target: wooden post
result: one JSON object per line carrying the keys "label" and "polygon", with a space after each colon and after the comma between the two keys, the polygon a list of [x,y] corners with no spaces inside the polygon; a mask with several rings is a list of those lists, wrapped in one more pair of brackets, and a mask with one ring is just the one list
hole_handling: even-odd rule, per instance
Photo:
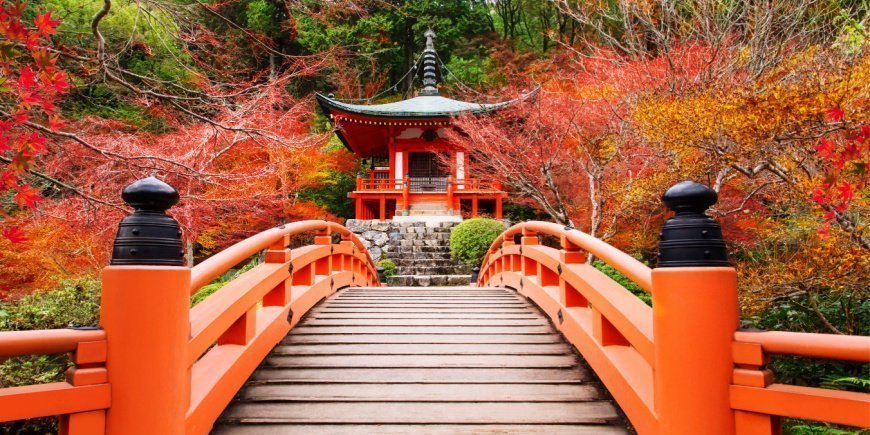
{"label": "wooden post", "polygon": [[137,210],[121,222],[113,251],[112,264],[102,270],[101,324],[106,333],[108,343],[106,364],[111,391],[112,403],[106,414],[106,434],[184,434],[185,419],[190,399],[190,369],[188,365],[188,341],[190,337],[189,308],[191,270],[183,266],[180,233],[176,221],[162,213],[178,201],[178,193],[166,184],[152,178],[137,182],[124,189],[123,199]]}
{"label": "wooden post", "polygon": [[475,217],[474,218],[478,217],[478,196],[475,192],[472,197],[472,217]]}
{"label": "wooden post", "polygon": [[448,176],[446,189],[447,191],[447,203],[448,213],[453,216],[454,212],[454,184],[452,176]]}
{"label": "wooden post", "polygon": [[499,220],[503,219],[502,197],[500,195],[495,197],[495,219]]}
{"label": "wooden post", "polygon": [[379,197],[379,220],[383,221],[386,220],[386,204],[385,195],[381,194]]}
{"label": "wooden post", "polygon": [[410,215],[410,198],[409,200],[410,192],[410,181],[409,174],[406,173],[403,182],[403,198],[404,210],[403,215]]}
{"label": "wooden post", "polygon": [[716,222],[704,215],[704,210],[716,202],[716,193],[705,186],[685,181],[669,189],[663,197],[667,206],[678,213],[663,226],[659,248],[659,267],[652,271],[654,349],[654,392],[656,413],[659,419],[659,432],[665,434],[696,434],[725,435],[735,434],[735,417],[730,405],[730,388],[733,371],[732,342],[739,320],[738,314],[736,270],[728,265],[720,228]]}
{"label": "wooden post", "polygon": [[[584,296],[575,288],[563,278],[560,275],[560,303],[566,307],[575,307],[577,306],[584,307],[588,306],[588,302]],[[579,264],[584,262],[585,256],[578,246],[570,242],[565,235],[561,239],[560,262],[566,267],[572,264]]]}

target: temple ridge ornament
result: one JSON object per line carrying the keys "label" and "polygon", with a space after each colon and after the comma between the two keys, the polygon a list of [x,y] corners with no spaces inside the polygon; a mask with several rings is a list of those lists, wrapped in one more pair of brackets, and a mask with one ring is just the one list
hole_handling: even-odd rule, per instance
{"label": "temple ridge ornament", "polygon": [[720,225],[705,213],[708,208],[717,202],[718,196],[716,192],[707,186],[691,181],[683,181],[669,188],[662,197],[663,203],[677,214],[665,222],[660,233],[658,260],[658,267],[728,267],[727,251]]}
{"label": "temple ridge ornament", "polygon": [[423,54],[423,87],[419,93],[420,96],[435,96],[440,95],[437,86],[437,57],[434,46],[435,33],[431,28],[424,33],[426,40],[426,47]]}
{"label": "temple ridge ornament", "polygon": [[181,233],[178,222],[164,213],[179,201],[179,194],[173,187],[153,176],[137,181],[125,187],[122,192],[122,198],[126,203],[134,208],[134,212],[121,220],[115,240],[110,264],[119,266],[133,265],[184,266],[184,251],[182,247]]}

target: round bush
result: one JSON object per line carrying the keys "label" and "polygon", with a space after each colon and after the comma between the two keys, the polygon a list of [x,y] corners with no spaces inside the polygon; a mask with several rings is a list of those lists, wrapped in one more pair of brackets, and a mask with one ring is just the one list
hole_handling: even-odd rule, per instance
{"label": "round bush", "polygon": [[492,219],[482,218],[472,218],[464,221],[455,227],[452,232],[450,238],[450,244],[451,256],[455,259],[470,265],[479,265],[492,243],[505,229],[504,224],[500,221]]}
{"label": "round bush", "polygon": [[388,259],[383,259],[377,262],[376,266],[380,267],[384,269],[384,276],[389,277],[395,276],[397,272],[397,266],[392,260]]}

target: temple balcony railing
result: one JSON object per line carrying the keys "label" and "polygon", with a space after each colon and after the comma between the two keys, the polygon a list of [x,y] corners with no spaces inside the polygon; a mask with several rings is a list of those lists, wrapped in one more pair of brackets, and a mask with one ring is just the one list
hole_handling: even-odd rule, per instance
{"label": "temple balcony railing", "polygon": [[407,189],[410,193],[441,193],[471,191],[502,192],[501,182],[481,179],[469,179],[455,180],[450,177],[407,177],[403,179],[373,178],[361,178],[357,178],[355,192],[401,192]]}

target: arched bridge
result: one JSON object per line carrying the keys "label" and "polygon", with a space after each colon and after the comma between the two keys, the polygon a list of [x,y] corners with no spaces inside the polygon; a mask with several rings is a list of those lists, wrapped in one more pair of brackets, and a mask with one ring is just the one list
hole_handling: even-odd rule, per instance
{"label": "arched bridge", "polygon": [[[69,352],[72,364],[64,382],[0,389],[0,422],[58,415],[63,434],[351,433],[626,433],[625,420],[640,434],[777,434],[783,417],[870,428],[870,394],[779,384],[766,366],[772,354],[870,363],[870,337],[739,330],[736,271],[728,265],[718,225],[702,213],[715,201],[715,194],[698,184],[678,184],[665,195],[665,203],[678,214],[663,226],[659,267],[651,269],[618,249],[577,230],[543,222],[525,222],[507,229],[491,246],[475,281],[465,288],[385,288],[363,244],[343,226],[325,221],[300,221],[261,232],[190,268],[183,266],[178,225],[163,213],[179,199],[174,189],[155,179],[146,179],[125,188],[124,199],[137,210],[121,222],[111,265],[104,268],[100,328],[0,332],[0,358]],[[191,308],[189,295],[258,252],[264,260]],[[652,294],[652,308],[585,261],[593,254]]]}

